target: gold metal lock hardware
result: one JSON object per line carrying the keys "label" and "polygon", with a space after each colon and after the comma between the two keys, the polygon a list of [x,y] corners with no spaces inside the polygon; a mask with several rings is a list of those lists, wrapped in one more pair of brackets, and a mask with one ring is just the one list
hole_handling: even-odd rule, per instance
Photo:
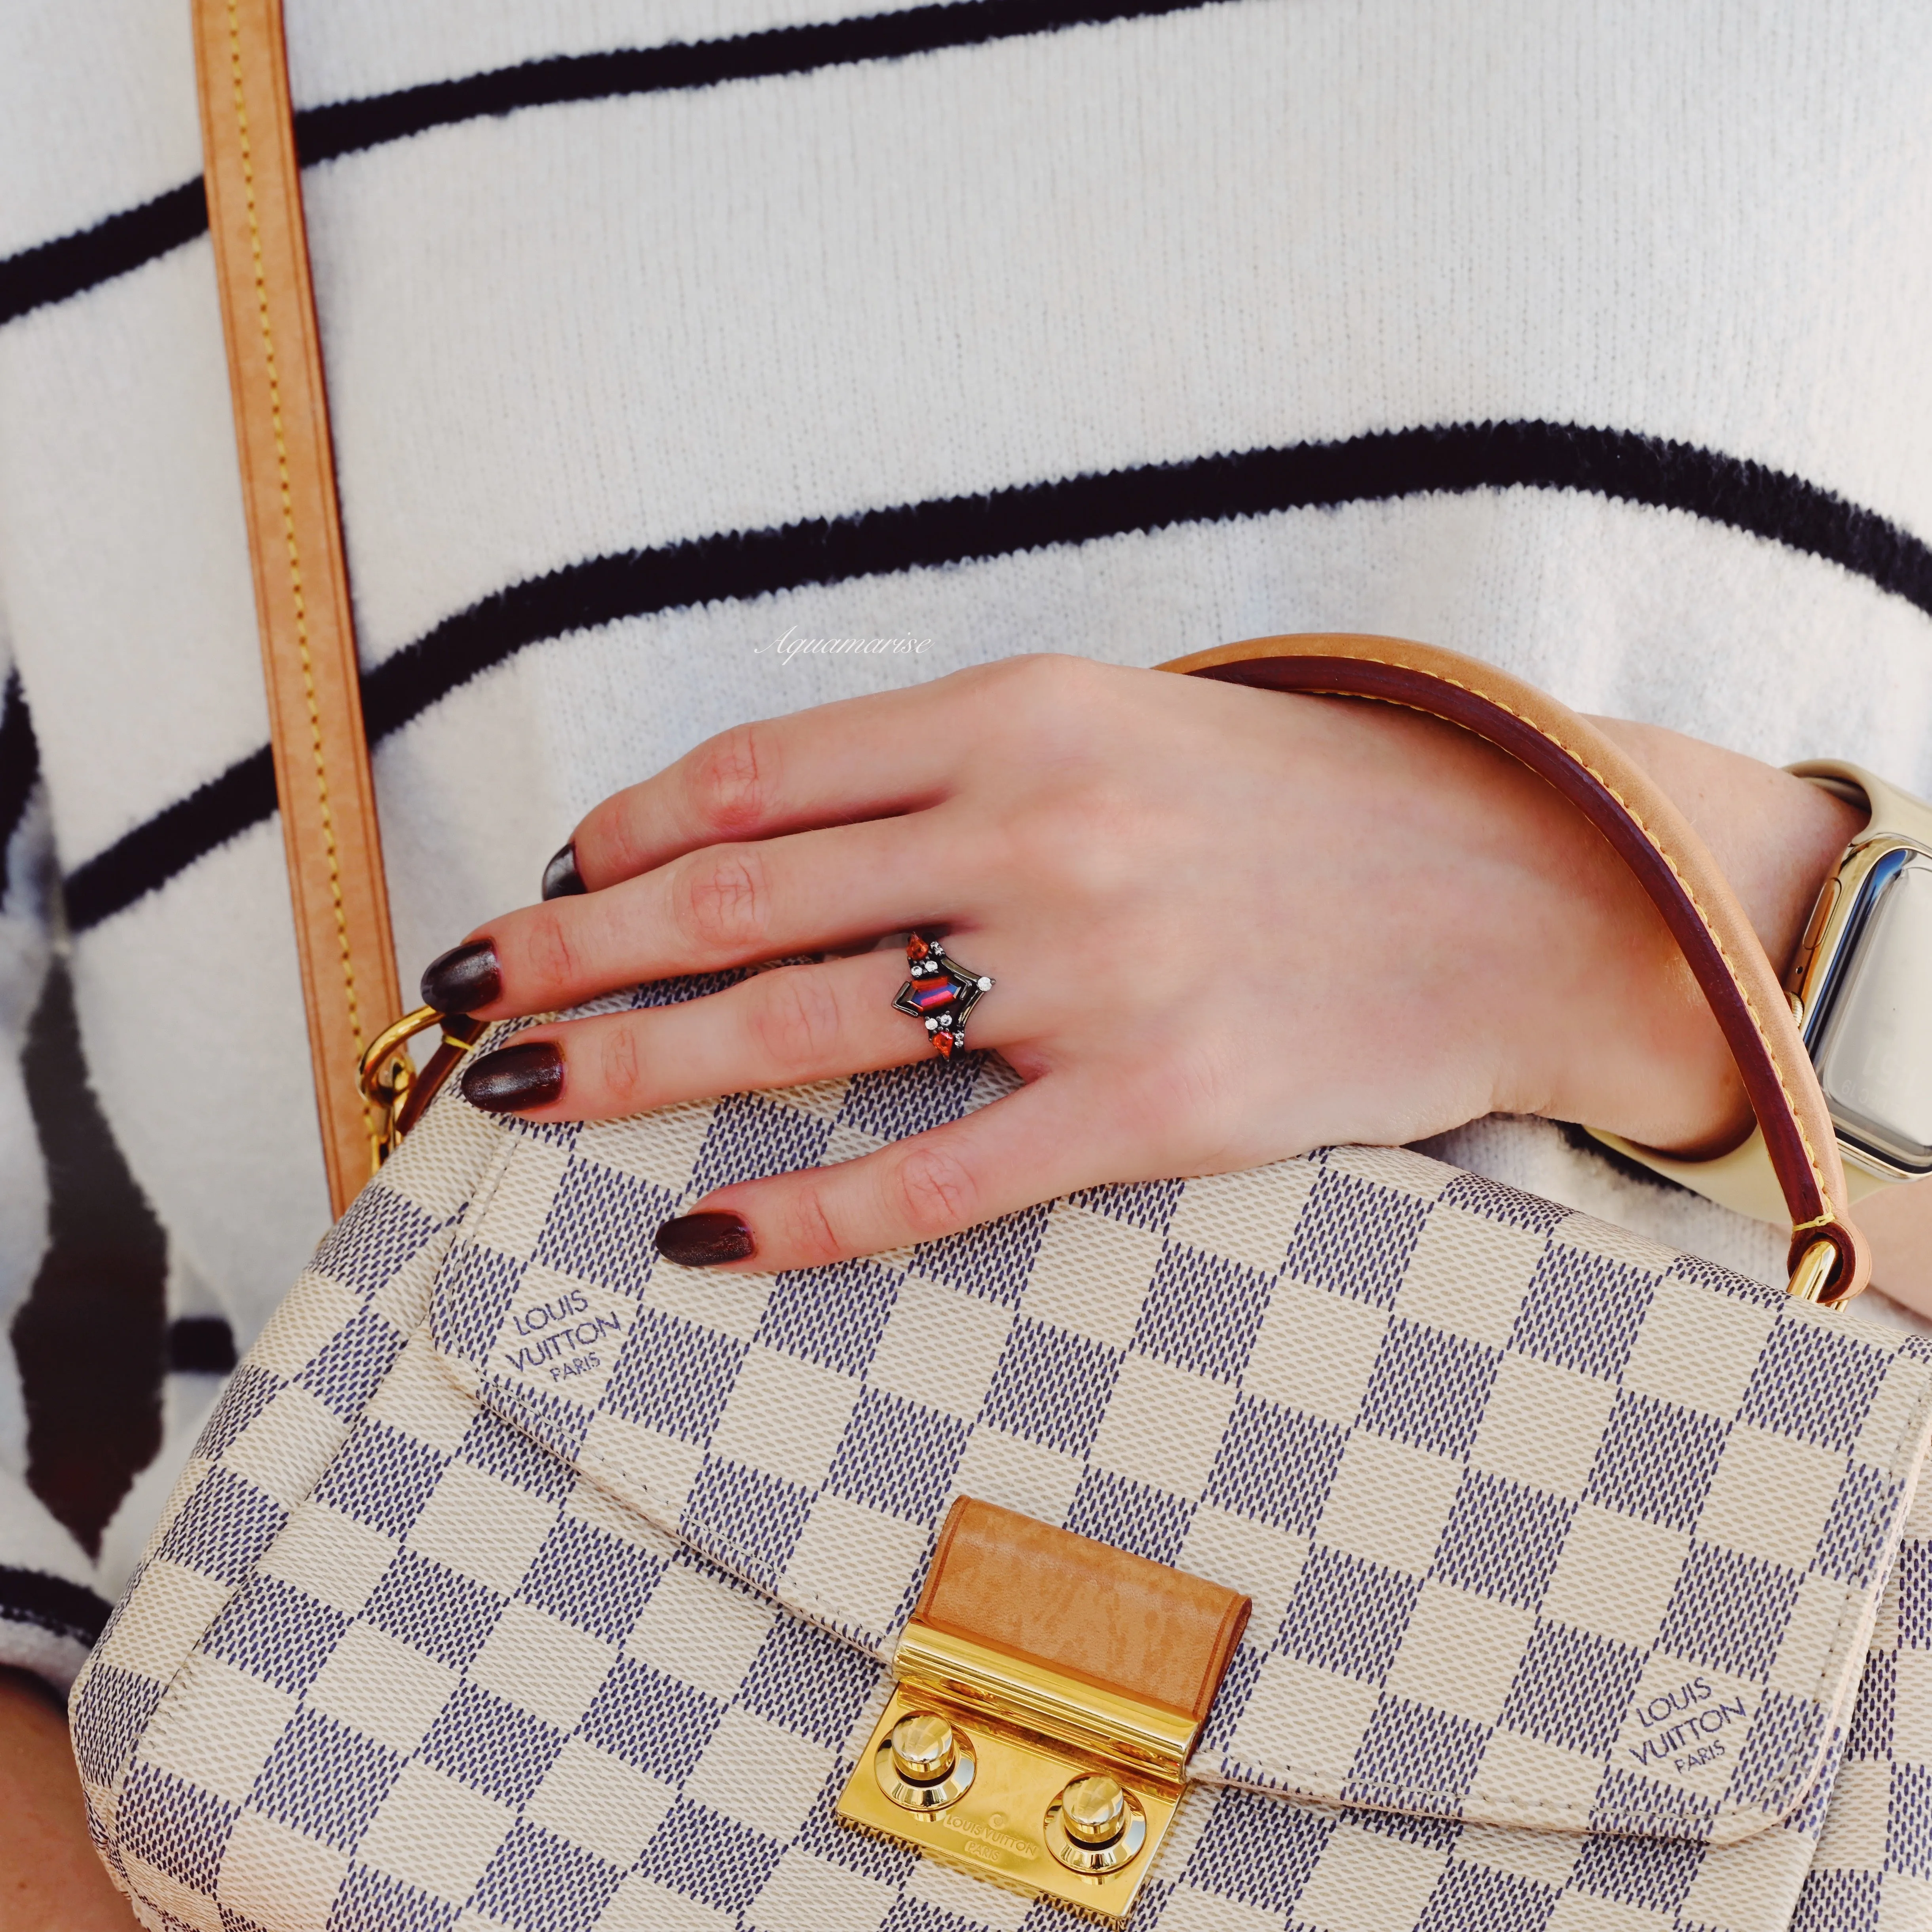
{"label": "gold metal lock hardware", "polygon": [[[446,1015],[427,1005],[416,1010],[382,1031],[364,1052],[358,1068],[358,1085],[367,1104],[370,1126],[370,1173],[377,1172],[447,1080],[456,1065],[485,1030],[485,1023],[464,1015]],[[440,1030],[442,1039],[428,1062],[418,1070],[406,1048],[410,1040],[433,1028]]]}
{"label": "gold metal lock hardware", "polygon": [[1127,1918],[1181,1798],[1196,1722],[1184,1714],[1103,1689],[1066,1673],[914,1622],[902,1635],[893,1666],[898,1682],[836,1806],[844,1822],[916,1846],[925,1856],[1030,1896],[1046,1895],[1108,1922]]}
{"label": "gold metal lock hardware", "polygon": [[919,1710],[898,1719],[874,1753],[874,1768],[880,1788],[892,1803],[912,1811],[931,1811],[950,1805],[972,1787],[977,1763],[970,1740],[936,1712]]}
{"label": "gold metal lock hardware", "polygon": [[1050,1805],[1044,1821],[1044,1836],[1049,1851],[1068,1869],[1088,1875],[1120,1870],[1140,1854],[1146,1840],[1146,1815],[1132,1794],[1109,1774],[1096,1773],[1073,1780]]}

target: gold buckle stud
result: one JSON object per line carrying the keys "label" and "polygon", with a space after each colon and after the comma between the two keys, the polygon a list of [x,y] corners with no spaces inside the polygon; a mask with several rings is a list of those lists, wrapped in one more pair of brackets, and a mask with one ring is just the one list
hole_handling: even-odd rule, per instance
{"label": "gold buckle stud", "polygon": [[914,1622],[902,1636],[893,1666],[898,1682],[836,1806],[844,1822],[914,1846],[932,1859],[1030,1896],[1046,1896],[1107,1922],[1123,1922],[1130,1913],[1184,1791],[1186,1761],[1198,1726],[1191,1716],[1102,1688],[1039,1664]]}

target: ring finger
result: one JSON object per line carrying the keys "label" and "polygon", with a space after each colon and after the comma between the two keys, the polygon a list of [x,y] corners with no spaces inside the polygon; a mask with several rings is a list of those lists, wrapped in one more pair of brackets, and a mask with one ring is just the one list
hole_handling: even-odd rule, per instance
{"label": "ring finger", "polygon": [[[504,914],[430,964],[422,981],[426,1004],[490,1019],[567,1007],[624,986],[680,974],[715,970],[862,940],[910,915],[929,919],[938,908],[920,902],[935,891],[934,854],[950,849],[952,815],[944,806],[907,818],[871,821],[697,851],[643,876],[591,894],[558,898]],[[971,890],[956,862],[947,875],[947,896]]]}
{"label": "ring finger", "polygon": [[[904,956],[896,950],[764,971],[724,992],[683,1004],[538,1026],[469,1064],[461,1078],[465,1096],[484,1109],[559,1120],[613,1118],[720,1094],[789,1085],[908,1063],[932,1051],[928,1030],[890,1004],[907,974]],[[982,1006],[972,1020],[971,1044],[995,1047],[1024,1036],[1042,1016],[1006,1000]]]}

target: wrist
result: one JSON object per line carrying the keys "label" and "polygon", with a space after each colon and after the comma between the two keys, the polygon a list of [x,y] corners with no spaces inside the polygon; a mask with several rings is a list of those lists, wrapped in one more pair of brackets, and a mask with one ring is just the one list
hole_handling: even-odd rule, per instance
{"label": "wrist", "polygon": [[[1790,967],[1810,908],[1850,844],[1868,824],[1867,814],[1816,784],[1655,728],[1600,718],[1597,724],[1670,791],[1733,880],[1772,962],[1782,974]],[[1873,1244],[1874,1286],[1932,1319],[1932,1178],[1911,1185],[1885,1186],[1856,1198],[1856,1216]],[[1628,1138],[1655,1149],[1668,1146],[1657,1136],[1626,1131]],[[1679,1150],[1692,1156],[1729,1150],[1722,1145]],[[1617,1128],[1608,1118],[1592,1118],[1591,1124]],[[1739,1114],[1738,1133],[1748,1132],[1748,1117]]]}
{"label": "wrist", "polygon": [[1792,956],[1820,889],[1866,820],[1865,814],[1823,788],[1760,761],[1657,726],[1598,717],[1592,721],[1644,769],[1670,796],[1710,850],[1736,892],[1774,968],[1782,976]]}
{"label": "wrist", "polygon": [[[1578,1047],[1574,1077],[1553,1082],[1560,1095],[1546,1110],[1691,1160],[1725,1154],[1750,1134],[1750,1112],[1728,1048],[1696,983],[1654,914],[1632,902],[1610,918],[1604,975],[1623,1002],[1620,1025],[1606,1030],[1600,1014],[1572,1014],[1573,1040],[1598,1037],[1598,1048]],[[1660,785],[1718,862],[1778,974],[1792,958],[1819,890],[1864,818],[1843,800],[1774,766],[1653,724],[1600,717],[1592,722]]]}

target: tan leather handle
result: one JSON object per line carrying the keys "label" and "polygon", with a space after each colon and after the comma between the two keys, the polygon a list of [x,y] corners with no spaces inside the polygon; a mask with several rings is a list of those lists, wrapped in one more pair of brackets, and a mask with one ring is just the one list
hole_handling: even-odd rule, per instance
{"label": "tan leather handle", "polygon": [[1494,744],[1545,780],[1583,812],[1635,874],[1669,926],[1725,1034],[1759,1123],[1793,1225],[1790,1264],[1794,1272],[1819,1243],[1829,1244],[1834,1264],[1816,1298],[1838,1303],[1860,1292],[1870,1280],[1869,1244],[1849,1218],[1844,1171],[1826,1103],[1777,976],[1742,906],[1701,840],[1662,791],[1604,734],[1545,694],[1481,662],[1430,646],[1382,637],[1317,634],[1250,640],[1174,661],[1161,668],[1275,690],[1369,698],[1402,705],[1459,725]]}
{"label": "tan leather handle", "polygon": [[401,1010],[361,695],[278,0],[194,0],[194,20],[208,208],[229,368],[269,710],[270,733],[306,1006],[316,1098],[332,1202],[338,1215],[370,1177],[375,1120],[357,1078],[362,1049]]}

